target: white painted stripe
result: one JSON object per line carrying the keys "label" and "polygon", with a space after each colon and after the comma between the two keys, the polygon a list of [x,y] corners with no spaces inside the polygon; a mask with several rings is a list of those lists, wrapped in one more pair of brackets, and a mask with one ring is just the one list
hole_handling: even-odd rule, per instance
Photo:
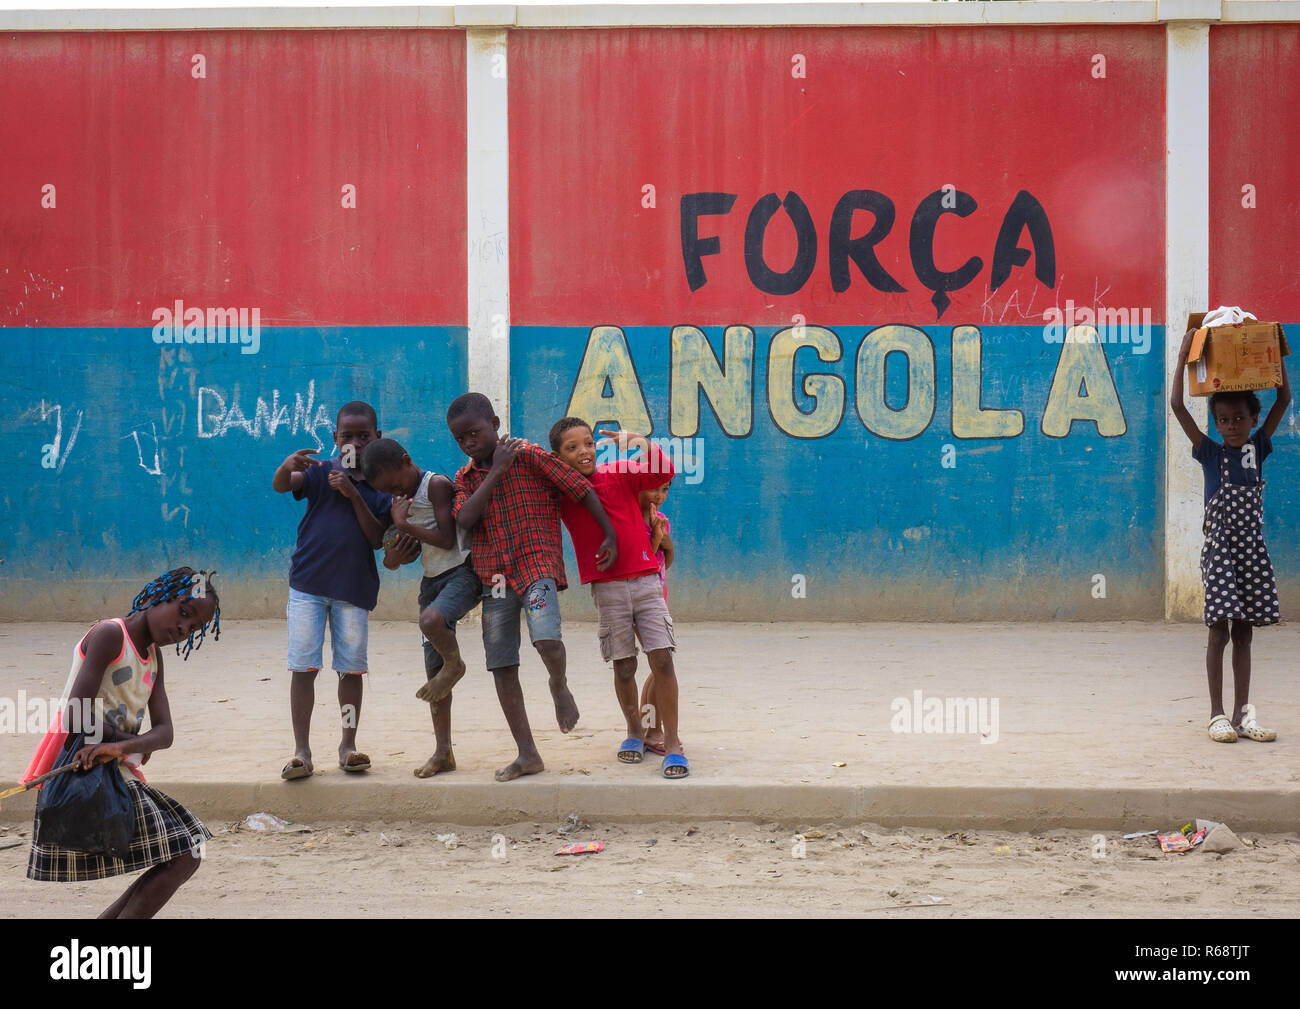
{"label": "white painted stripe", "polygon": [[[1167,157],[1166,182],[1166,395],[1164,400],[1166,465],[1165,496],[1165,614],[1167,619],[1196,619],[1200,614],[1199,554],[1202,542],[1203,484],[1200,466],[1191,458],[1189,441],[1167,406],[1169,375],[1175,365],[1188,314],[1209,309],[1209,25],[1171,24],[1167,27],[1166,104]],[[1185,395],[1186,402],[1204,431],[1205,402]]]}
{"label": "white painted stripe", "polygon": [[[911,1],[890,3],[611,5],[562,6],[554,5],[333,7],[100,10],[0,10],[0,31],[101,30],[181,30],[257,28],[423,28],[484,26],[537,28],[631,26],[916,25],[1151,24],[1186,18],[1202,8],[1211,11],[1218,0],[1043,0],[1016,3],[994,2],[935,3]],[[1300,22],[1300,0],[1222,0],[1222,20],[1239,23]]]}
{"label": "white painted stripe", "polygon": [[100,30],[184,30],[253,28],[308,29],[312,28],[455,27],[455,8],[434,6],[392,7],[271,8],[151,9],[137,10],[0,10],[0,31]]}
{"label": "white painted stripe", "polygon": [[468,391],[481,392],[491,399],[505,431],[509,431],[509,166],[508,95],[506,65],[508,30],[495,28],[473,28],[466,30],[467,156]]}
{"label": "white painted stripe", "polygon": [[1167,22],[1185,22],[1189,21],[1204,22],[1217,21],[1222,15],[1222,0],[1158,0],[1158,19]]}
{"label": "white painted stripe", "polygon": [[1246,23],[1295,22],[1300,20],[1300,4],[1292,0],[1224,0],[1221,20],[1225,22]]}
{"label": "white painted stripe", "polygon": [[1018,3],[989,2],[934,3],[930,2],[789,4],[574,6],[519,6],[516,23],[520,27],[687,26],[774,26],[815,25],[820,26],[885,25],[1088,24],[1157,23],[1157,2],[1145,0],[1038,0]]}

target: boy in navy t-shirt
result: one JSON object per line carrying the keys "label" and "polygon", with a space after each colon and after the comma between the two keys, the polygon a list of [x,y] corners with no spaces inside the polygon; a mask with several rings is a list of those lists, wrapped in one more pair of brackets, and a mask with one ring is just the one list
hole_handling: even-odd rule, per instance
{"label": "boy in navy t-shirt", "polygon": [[366,445],[380,437],[374,408],[356,400],[340,408],[333,437],[340,457],[321,462],[311,458],[316,449],[301,449],[284,460],[273,477],[273,489],[309,502],[298,528],[297,545],[291,560],[287,614],[288,624],[291,715],[295,739],[295,753],[280,775],[286,780],[305,778],[313,773],[309,736],[315,678],[321,667],[326,622],[330,625],[332,662],[339,679],[338,696],[342,718],[342,739],[338,754],[340,767],[349,772],[363,772],[371,766],[367,755],[357,751],[355,740],[362,698],[362,675],[367,672],[368,615],[377,603],[379,578],[374,555],[390,522],[391,497],[374,489],[360,473],[360,456]]}

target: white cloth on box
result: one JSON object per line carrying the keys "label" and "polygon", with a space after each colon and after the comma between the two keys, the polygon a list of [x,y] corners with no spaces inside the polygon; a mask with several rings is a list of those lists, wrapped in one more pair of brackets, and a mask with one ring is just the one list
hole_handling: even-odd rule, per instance
{"label": "white cloth on box", "polygon": [[1236,306],[1220,306],[1206,315],[1202,322],[1202,327],[1207,328],[1226,325],[1238,325],[1247,319],[1258,321],[1254,315]]}

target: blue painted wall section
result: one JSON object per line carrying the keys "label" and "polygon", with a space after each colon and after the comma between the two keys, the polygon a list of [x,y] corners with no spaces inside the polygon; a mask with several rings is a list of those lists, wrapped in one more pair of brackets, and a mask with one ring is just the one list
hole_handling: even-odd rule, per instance
{"label": "blue painted wall section", "polygon": [[[275,616],[283,612],[289,559],[305,504],[271,491],[271,475],[286,455],[299,448],[320,447],[322,459],[334,453],[331,434],[338,407],[356,398],[375,406],[385,435],[399,439],[419,465],[452,473],[462,459],[444,424],[446,404],[466,387],[466,329],[423,327],[262,328],[259,353],[244,355],[236,344],[155,345],[150,329],[10,329],[2,335],[5,368],[0,376],[0,431],[13,452],[0,521],[0,547],[5,585],[0,617],[11,619],[79,619],[116,611],[148,578],[173,565],[216,567],[223,603],[233,615]],[[408,619],[414,614],[418,564],[395,574],[384,572],[381,612]]]}
{"label": "blue painted wall section", "polygon": [[[572,408],[593,423],[645,423],[654,437],[698,439],[681,447],[696,474],[677,477],[664,508],[672,523],[678,558],[669,578],[670,603],[681,616],[824,619],[1159,619],[1163,603],[1163,327],[1154,327],[1145,354],[1126,344],[1071,345],[1046,342],[1042,326],[808,327],[803,335],[771,327],[706,327],[691,333],[672,327],[515,327],[511,333],[512,432],[544,443],[550,424]],[[677,418],[672,417],[672,387],[717,380],[717,372],[728,372],[736,384],[717,396],[721,410],[699,391],[698,431],[679,387]],[[571,595],[565,612],[588,613],[586,590]],[[1068,419],[1091,412],[1097,420]]]}

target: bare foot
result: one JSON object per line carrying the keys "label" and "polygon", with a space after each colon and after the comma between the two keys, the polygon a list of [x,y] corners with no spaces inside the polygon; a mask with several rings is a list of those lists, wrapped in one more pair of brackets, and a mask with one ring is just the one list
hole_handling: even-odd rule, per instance
{"label": "bare foot", "polygon": [[495,779],[499,782],[511,781],[522,776],[538,773],[544,770],[544,765],[540,757],[527,759],[520,756],[512,763],[498,770],[495,774]]}
{"label": "bare foot", "polygon": [[419,778],[427,778],[442,772],[447,772],[456,770],[456,764],[453,751],[449,750],[445,752],[435,752],[424,765],[414,770],[414,775]]}
{"label": "bare foot", "polygon": [[465,674],[467,665],[458,656],[453,663],[444,665],[440,671],[432,678],[427,681],[416,693],[418,699],[432,703],[442,700],[454,687]]}
{"label": "bare foot", "polygon": [[558,725],[562,733],[567,733],[573,729],[579,718],[579,711],[574,698],[567,686],[560,687],[558,691],[552,684],[551,689],[555,705],[555,711]]}

